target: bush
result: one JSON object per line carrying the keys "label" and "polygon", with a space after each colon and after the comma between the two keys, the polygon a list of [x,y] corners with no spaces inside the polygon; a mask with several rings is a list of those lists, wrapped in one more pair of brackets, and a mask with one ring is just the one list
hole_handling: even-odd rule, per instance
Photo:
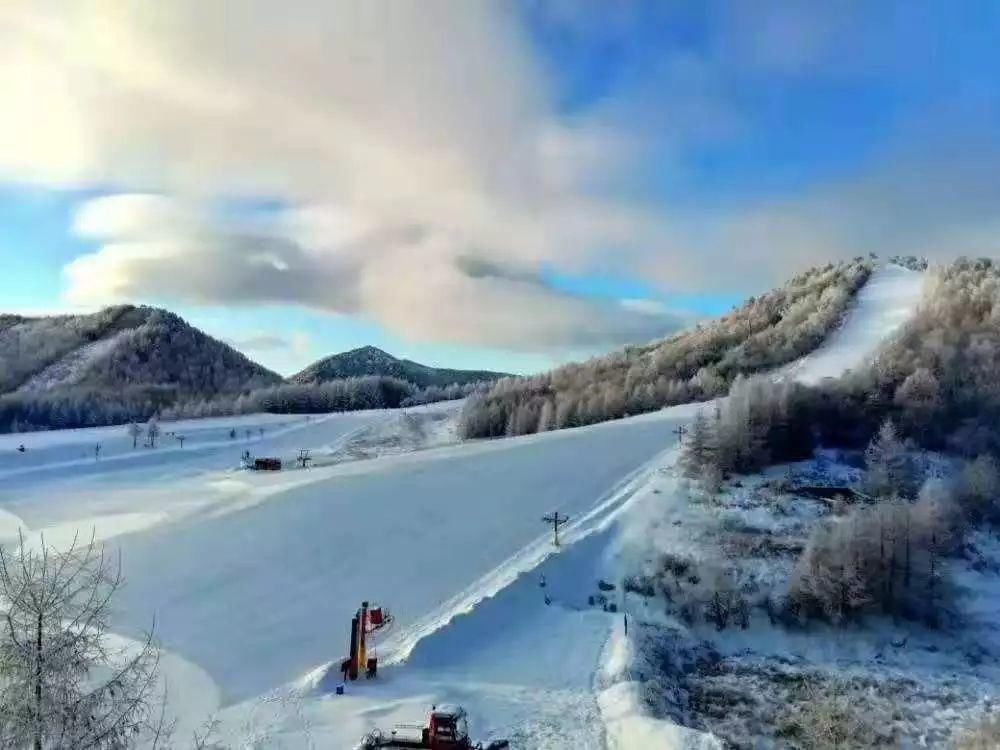
{"label": "bush", "polygon": [[1000,746],[1000,714],[993,713],[985,717],[977,724],[959,733],[955,746],[955,750],[994,750]]}
{"label": "bush", "polygon": [[792,747],[802,750],[819,750],[869,748],[888,743],[888,739],[878,732],[875,718],[864,708],[869,703],[846,684],[837,682],[823,684],[808,682],[802,687],[802,700],[792,704],[778,722],[778,734],[789,741]]}

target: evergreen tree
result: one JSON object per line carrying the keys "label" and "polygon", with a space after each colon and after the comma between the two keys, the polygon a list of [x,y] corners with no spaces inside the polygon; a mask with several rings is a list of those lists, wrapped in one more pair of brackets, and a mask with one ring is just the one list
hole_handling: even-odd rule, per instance
{"label": "evergreen tree", "polygon": [[685,437],[682,449],[680,464],[683,474],[690,478],[700,478],[710,465],[714,465],[716,456],[714,430],[703,410],[699,410],[696,415]]}
{"label": "evergreen tree", "polygon": [[869,494],[877,498],[886,498],[898,495],[903,496],[910,496],[914,493],[915,473],[909,455],[892,421],[886,420],[870,443],[865,452],[866,469],[861,483]]}

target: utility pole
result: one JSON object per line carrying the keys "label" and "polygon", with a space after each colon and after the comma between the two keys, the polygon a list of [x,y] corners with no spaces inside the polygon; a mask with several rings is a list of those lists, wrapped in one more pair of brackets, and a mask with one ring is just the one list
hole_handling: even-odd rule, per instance
{"label": "utility pole", "polygon": [[543,522],[552,524],[554,536],[554,544],[556,547],[560,546],[559,537],[559,527],[569,521],[568,516],[561,516],[558,511],[553,513],[542,518]]}
{"label": "utility pole", "polygon": [[678,442],[683,443],[684,436],[688,431],[686,427],[682,424],[672,431],[678,436]]}

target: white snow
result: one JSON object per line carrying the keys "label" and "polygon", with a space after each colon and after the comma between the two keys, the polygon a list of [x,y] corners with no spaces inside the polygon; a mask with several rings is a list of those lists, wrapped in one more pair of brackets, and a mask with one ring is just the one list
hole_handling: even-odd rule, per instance
{"label": "white snow", "polygon": [[876,269],[856,296],[856,301],[840,328],[836,330],[813,352],[780,371],[780,377],[790,377],[806,384],[814,384],[826,378],[837,377],[870,360],[881,343],[896,333],[915,311],[922,293],[924,274],[892,264]]}
{"label": "white snow", "polygon": [[[127,583],[117,602],[116,632],[137,637],[155,617],[172,697],[187,727],[199,725],[216,711],[222,737],[252,747],[350,747],[371,727],[423,721],[430,704],[448,702],[466,706],[475,740],[509,736],[517,748],[716,748],[716,739],[645,716],[621,637],[622,617],[587,604],[599,578],[615,580],[619,527],[660,467],[669,466],[677,428],[701,407],[688,405],[618,422],[498,441],[456,443],[454,404],[412,410],[363,412],[311,418],[265,415],[164,424],[163,430],[187,436],[183,449],[165,434],[159,449],[134,448],[123,427],[0,436],[0,536],[9,540],[22,527],[64,539],[73,527],[95,532],[122,556]],[[920,276],[889,267],[876,272],[835,338],[793,372],[808,382],[857,366],[912,311],[919,293]],[[387,606],[397,618],[393,629],[378,645],[382,665],[377,681],[350,683],[344,696],[335,696],[335,663],[346,654],[350,618],[363,598]],[[242,450],[291,461],[302,447],[312,450],[317,467],[270,474],[237,471]],[[571,517],[557,551],[540,516],[556,510]]]}
{"label": "white snow", "polygon": [[642,711],[637,683],[632,682],[619,682],[599,694],[598,701],[607,730],[607,750],[633,750],[641,748],[662,748],[666,750],[722,750],[722,743],[711,735],[650,717]]}
{"label": "white snow", "polygon": [[45,368],[30,378],[17,389],[18,393],[40,392],[59,387],[75,385],[82,380],[91,364],[113,351],[118,344],[132,333],[126,330],[114,335],[80,347]]}

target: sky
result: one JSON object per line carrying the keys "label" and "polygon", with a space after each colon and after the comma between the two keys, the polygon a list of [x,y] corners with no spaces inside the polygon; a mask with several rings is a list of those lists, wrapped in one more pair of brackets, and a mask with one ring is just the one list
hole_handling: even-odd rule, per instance
{"label": "sky", "polygon": [[27,313],[83,311],[122,301],[165,306],[280,373],[293,373],[320,356],[369,343],[428,364],[525,372],[674,332],[780,283],[805,267],[869,253],[922,255],[931,259],[1000,255],[1000,4],[993,0],[894,2],[509,0],[329,0],[143,3],[6,0],[0,17],[0,310]]}

